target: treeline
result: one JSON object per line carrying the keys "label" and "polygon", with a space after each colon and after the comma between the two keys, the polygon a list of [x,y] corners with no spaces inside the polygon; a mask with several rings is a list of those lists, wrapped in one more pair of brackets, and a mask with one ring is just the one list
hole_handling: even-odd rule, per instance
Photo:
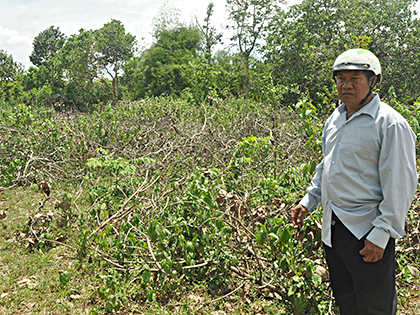
{"label": "treeline", "polygon": [[420,96],[420,22],[412,9],[417,0],[303,0],[301,4],[285,8],[281,1],[263,0],[226,0],[226,6],[229,13],[229,27],[233,36],[229,37],[228,48],[215,51],[220,45],[223,33],[213,26],[213,2],[208,5],[205,19],[192,24],[180,23],[180,11],[166,2],[154,20],[153,43],[148,47],[139,51],[136,37],[126,31],[122,22],[113,19],[98,30],[81,30],[76,34],[65,36],[58,27],[52,26],[37,35],[33,41],[33,50],[29,58],[34,66],[26,70],[5,51],[0,49],[0,99],[9,103],[22,103],[88,111],[100,104],[117,103],[122,99],[135,100],[156,96],[167,95],[186,98],[193,103],[210,102],[217,98],[238,97],[260,99],[279,104],[292,104],[305,95],[321,108],[333,103],[336,95],[330,69],[336,56],[348,48],[359,47],[371,50],[380,58],[383,67],[384,79],[380,86],[382,98],[392,94],[408,105]]}

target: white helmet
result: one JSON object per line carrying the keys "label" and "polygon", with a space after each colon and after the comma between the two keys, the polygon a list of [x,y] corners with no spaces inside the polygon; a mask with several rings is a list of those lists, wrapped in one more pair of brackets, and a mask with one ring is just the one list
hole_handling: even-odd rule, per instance
{"label": "white helmet", "polygon": [[379,60],[373,53],[368,50],[358,48],[348,50],[338,56],[334,63],[333,68],[333,75],[336,71],[345,70],[355,70],[370,71],[374,73],[378,78],[377,83],[380,83],[382,78],[381,70],[381,66]]}

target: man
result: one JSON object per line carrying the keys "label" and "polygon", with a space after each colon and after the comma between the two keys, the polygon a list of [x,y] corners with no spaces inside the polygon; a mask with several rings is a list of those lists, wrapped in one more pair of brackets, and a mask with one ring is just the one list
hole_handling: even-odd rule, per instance
{"label": "man", "polygon": [[332,288],[341,315],[369,314],[386,315],[396,315],[397,301],[395,286],[395,239],[403,236],[406,215],[411,204],[417,184],[415,145],[416,137],[406,120],[388,105],[380,101],[379,96],[372,92],[373,87],[382,80],[381,68],[378,58],[369,51],[361,49],[351,49],[340,55],[333,64],[333,74],[341,104],[328,119],[324,127],[322,138],[323,159],[317,167],[312,183],[304,197],[292,212],[292,223],[299,228],[303,226],[304,216],[322,202],[323,208],[323,219],[322,238],[329,268]]}

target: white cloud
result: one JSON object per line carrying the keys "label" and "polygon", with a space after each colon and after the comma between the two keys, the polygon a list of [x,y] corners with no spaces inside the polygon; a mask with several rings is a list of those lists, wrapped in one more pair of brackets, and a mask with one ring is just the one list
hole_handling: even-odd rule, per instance
{"label": "white cloud", "polygon": [[8,28],[6,28],[1,25],[0,26],[0,45],[3,46],[13,45],[24,44],[31,44],[32,40],[28,37],[20,34],[17,30],[13,30]]}

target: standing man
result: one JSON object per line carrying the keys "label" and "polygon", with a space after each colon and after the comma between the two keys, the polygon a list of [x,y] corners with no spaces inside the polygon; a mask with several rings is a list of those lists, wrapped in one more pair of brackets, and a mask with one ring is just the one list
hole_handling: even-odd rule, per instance
{"label": "standing man", "polygon": [[333,66],[333,74],[341,104],[326,121],[322,136],[323,159],[316,169],[316,173],[306,195],[292,211],[292,223],[299,228],[303,226],[304,216],[322,202],[323,208],[323,219],[322,238],[329,268],[333,293],[341,315],[395,315],[397,308],[397,297],[395,287],[395,239],[403,236],[406,215],[411,204],[417,185],[416,158],[415,148],[416,136],[405,119],[388,105],[380,101],[379,96],[372,92],[374,86],[382,80],[381,68],[378,58],[370,51],[362,49],[351,49],[338,56]]}

